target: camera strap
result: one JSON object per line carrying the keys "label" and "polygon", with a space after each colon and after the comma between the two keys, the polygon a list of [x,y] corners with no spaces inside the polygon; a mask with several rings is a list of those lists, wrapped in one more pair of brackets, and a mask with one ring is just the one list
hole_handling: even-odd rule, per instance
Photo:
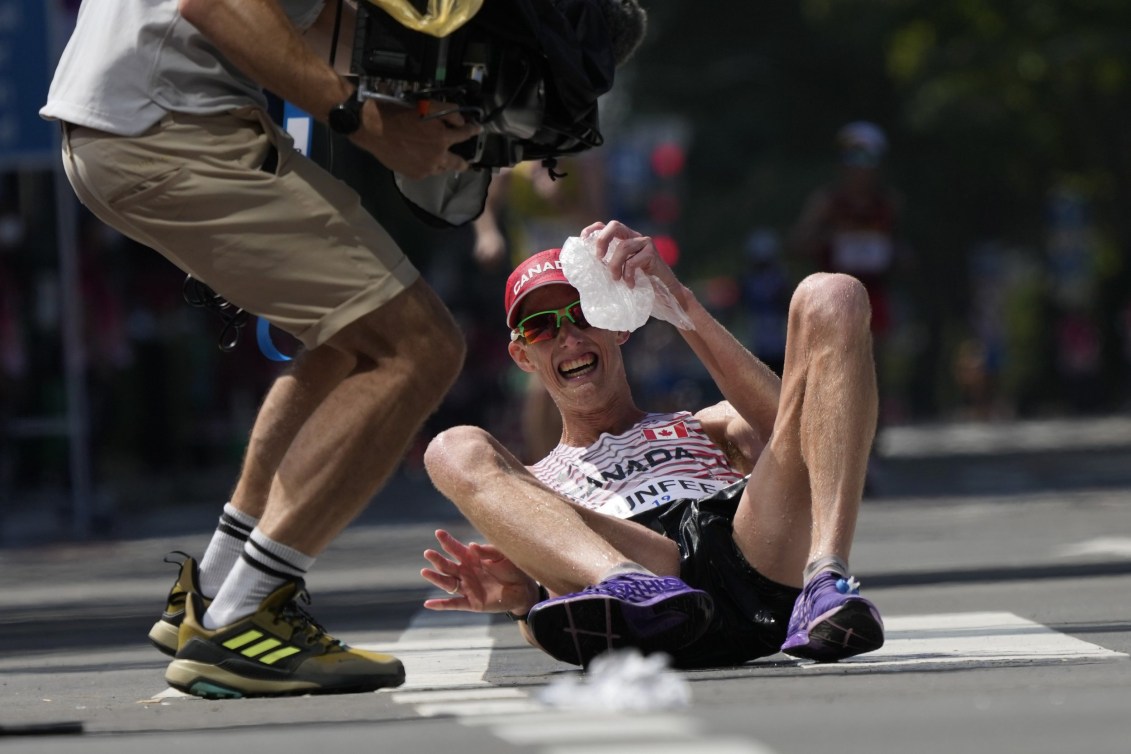
{"label": "camera strap", "polygon": [[[223,324],[218,342],[219,349],[226,353],[231,352],[238,344],[240,334],[249,321],[251,315],[245,310],[236,306],[218,294],[200,280],[188,275],[182,284],[182,297],[191,306],[205,309],[219,315]],[[261,352],[268,359],[278,362],[292,361],[292,357],[283,354],[274,344],[270,335],[270,323],[262,317],[257,317],[256,330],[256,339]]]}

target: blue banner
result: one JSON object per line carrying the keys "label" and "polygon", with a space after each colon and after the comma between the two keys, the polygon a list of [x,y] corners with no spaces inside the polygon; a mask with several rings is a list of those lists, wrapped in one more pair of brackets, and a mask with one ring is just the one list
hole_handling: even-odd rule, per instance
{"label": "blue banner", "polygon": [[0,0],[0,169],[43,167],[54,163],[58,158],[53,124],[39,118],[38,111],[45,101],[54,61],[48,30],[49,3],[44,0]]}

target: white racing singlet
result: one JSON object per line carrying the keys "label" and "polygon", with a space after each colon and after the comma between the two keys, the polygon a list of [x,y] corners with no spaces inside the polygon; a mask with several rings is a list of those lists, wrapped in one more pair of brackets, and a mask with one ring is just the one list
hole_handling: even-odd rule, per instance
{"label": "white racing singlet", "polygon": [[573,447],[560,444],[543,459],[529,468],[540,481],[584,507],[621,518],[628,518],[679,499],[700,499],[744,478],[730,464],[726,454],[704,431],[699,421],[689,411],[648,415],[629,430],[619,435],[603,434],[589,447]]}

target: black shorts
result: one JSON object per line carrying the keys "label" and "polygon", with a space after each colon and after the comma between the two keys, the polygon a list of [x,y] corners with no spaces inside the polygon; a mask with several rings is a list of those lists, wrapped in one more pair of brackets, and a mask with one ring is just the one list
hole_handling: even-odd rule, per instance
{"label": "black shorts", "polygon": [[706,498],[675,501],[655,515],[635,519],[668,536],[678,544],[681,557],[680,578],[687,583],[710,594],[714,602],[714,615],[707,631],[700,639],[672,654],[674,666],[685,668],[735,665],[777,653],[785,639],[789,617],[801,589],[770,581],[749,564],[733,540],[733,518],[746,483],[744,479]]}

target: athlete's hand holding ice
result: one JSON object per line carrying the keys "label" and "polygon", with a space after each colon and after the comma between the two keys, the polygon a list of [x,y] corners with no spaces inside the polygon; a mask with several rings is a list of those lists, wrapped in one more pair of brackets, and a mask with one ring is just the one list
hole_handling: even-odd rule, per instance
{"label": "athlete's hand holding ice", "polygon": [[651,238],[640,234],[617,221],[596,222],[582,230],[579,236],[583,239],[592,238],[596,249],[596,255],[608,268],[613,280],[623,280],[626,286],[634,288],[637,269],[648,277],[659,279],[672,291],[679,283],[674,273],[659,255]]}
{"label": "athlete's hand holding ice", "polygon": [[[426,602],[426,607],[526,614],[525,636],[558,659],[583,666],[602,651],[625,645],[669,653],[680,666],[734,664],[781,651],[828,662],[875,649],[883,643],[883,625],[874,606],[858,594],[847,564],[875,422],[876,400],[867,297],[859,282],[845,275],[814,275],[799,285],[791,304],[784,383],[722,327],[662,260],[650,239],[615,221],[588,226],[580,237],[618,285],[650,283],[681,334],[711,375],[726,400],[695,412],[651,413],[636,407],[620,353],[629,332],[590,325],[587,290],[570,282],[558,249],[537,253],[512,272],[504,296],[511,357],[519,367],[542,380],[563,418],[561,442],[548,456],[528,469],[483,429],[454,427],[432,441],[424,459],[433,481],[491,545],[465,545],[446,533],[437,534],[447,557],[430,549],[425,579],[454,596]],[[531,604],[538,584],[559,597]]]}

